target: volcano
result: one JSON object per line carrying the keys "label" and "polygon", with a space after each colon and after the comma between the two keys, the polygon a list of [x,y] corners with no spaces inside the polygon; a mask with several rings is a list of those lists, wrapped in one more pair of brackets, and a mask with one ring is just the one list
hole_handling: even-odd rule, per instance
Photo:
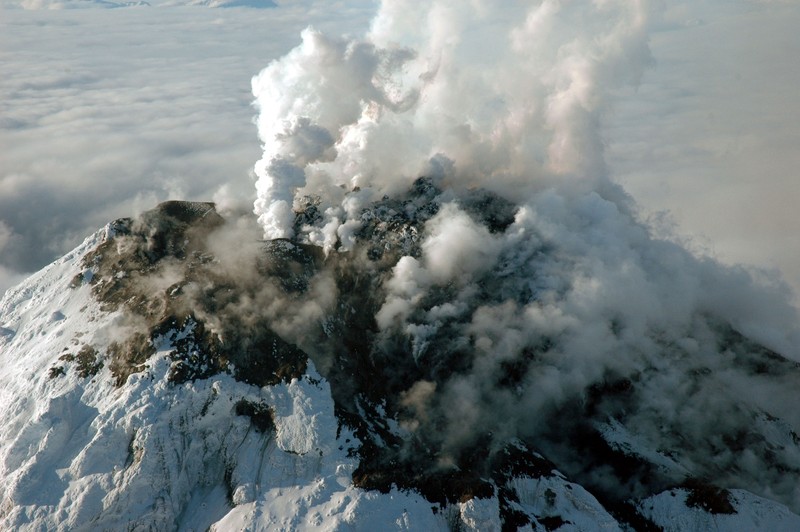
{"label": "volcano", "polygon": [[[242,230],[222,217],[211,203],[167,202],[135,219],[119,219],[6,295],[0,306],[3,400],[0,457],[6,487],[0,508],[3,529],[245,530],[603,530],[798,529],[796,485],[800,447],[790,406],[766,402],[758,391],[792,394],[800,382],[800,365],[742,334],[731,320],[701,308],[675,322],[640,324],[621,307],[602,323],[585,322],[572,306],[578,288],[570,245],[551,239],[527,209],[480,188],[456,197],[431,178],[419,178],[408,191],[379,200],[363,210],[355,247],[328,251],[300,239],[242,240]],[[449,241],[440,239],[446,226],[474,242],[460,243],[459,269],[440,272],[436,260]],[[299,228],[318,219],[316,198],[306,197],[296,205],[295,224]],[[638,252],[666,244],[643,236]]]}
{"label": "volcano", "polygon": [[410,9],[407,1],[386,0],[364,38],[331,37],[308,28],[300,45],[252,79],[264,156],[255,165],[256,188],[252,214],[214,203],[170,201],[136,217],[113,221],[70,253],[5,294],[0,304],[0,462],[0,528],[17,530],[676,530],[800,530],[800,416],[794,406],[800,384],[797,314],[781,284],[694,254],[644,223],[632,198],[610,178],[603,156],[603,121],[619,85],[635,81],[650,60],[646,30],[655,7],[644,1],[500,3],[439,0]]}

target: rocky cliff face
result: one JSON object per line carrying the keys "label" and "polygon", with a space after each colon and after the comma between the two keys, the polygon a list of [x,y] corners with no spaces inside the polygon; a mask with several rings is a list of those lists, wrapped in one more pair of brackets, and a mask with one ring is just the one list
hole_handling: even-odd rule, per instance
{"label": "rocky cliff face", "polygon": [[[364,207],[352,246],[342,242],[326,252],[302,239],[320,218],[313,197],[296,204],[296,240],[246,241],[207,203],[167,202],[135,219],[117,220],[72,252],[7,294],[0,305],[0,358],[3,364],[0,442],[0,473],[7,487],[0,504],[0,524],[12,529],[229,529],[576,530],[798,529],[800,443],[792,423],[767,401],[741,395],[740,390],[798,389],[799,365],[748,339],[724,318],[695,307],[680,322],[640,323],[610,302],[603,323],[581,321],[570,297],[582,279],[568,276],[582,260],[521,207],[480,189],[455,196],[424,177],[408,191]],[[644,257],[657,244],[643,236],[637,249]]]}

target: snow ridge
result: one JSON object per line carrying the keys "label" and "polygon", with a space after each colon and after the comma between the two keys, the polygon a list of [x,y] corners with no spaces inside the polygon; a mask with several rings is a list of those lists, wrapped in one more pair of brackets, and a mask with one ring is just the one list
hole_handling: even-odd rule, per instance
{"label": "snow ridge", "polygon": [[[555,265],[562,258],[541,235],[523,231],[521,211],[498,196],[475,190],[455,203],[431,181],[422,179],[404,196],[384,198],[362,213],[357,248],[329,253],[301,241],[256,242],[230,256],[231,229],[209,204],[168,202],[134,220],[118,220],[87,239],[81,246],[5,294],[0,307],[0,475],[6,488],[0,500],[0,528],[24,530],[610,530],[799,529],[800,517],[777,501],[693,476],[722,462],[661,445],[671,440],[650,430],[639,395],[659,382],[642,369],[628,375],[607,375],[555,411],[541,409],[540,453],[533,449],[529,433],[507,423],[468,427],[461,448],[448,443],[452,434],[435,432],[449,396],[442,394],[475,367],[440,366],[451,354],[449,321],[488,308],[503,314],[481,290],[498,298],[539,297],[558,287]],[[791,425],[743,401],[753,433],[722,440],[734,457],[746,445],[755,461],[766,447],[771,458],[790,465],[800,449]],[[451,226],[509,246],[478,250],[448,276],[473,276],[477,286],[457,280],[437,295],[436,251],[426,246],[441,233],[444,212]],[[794,382],[791,363],[721,326],[724,359],[780,384]],[[556,340],[503,359],[492,379],[503,393],[518,394]],[[672,377],[687,359],[681,352],[669,349],[647,356]],[[434,328],[394,328],[398,311],[408,324],[424,315]],[[645,497],[621,484],[626,478],[644,482]],[[315,218],[313,197],[296,217],[308,221]],[[713,378],[689,365],[685,379]],[[714,360],[716,352],[688,361]],[[381,314],[394,317],[381,329]],[[419,342],[397,342],[404,335]]]}

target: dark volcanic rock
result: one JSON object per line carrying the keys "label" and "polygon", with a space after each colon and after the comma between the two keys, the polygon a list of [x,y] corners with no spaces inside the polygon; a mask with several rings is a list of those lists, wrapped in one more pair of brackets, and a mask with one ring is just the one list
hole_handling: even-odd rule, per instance
{"label": "dark volcanic rock", "polygon": [[[215,263],[216,259],[209,249],[208,238],[225,223],[210,203],[170,201],[162,204],[135,220],[123,219],[112,224],[108,239],[84,260],[94,295],[108,311],[125,309],[136,331],[111,344],[106,355],[118,385],[123,385],[129,375],[144,370],[147,361],[165,340],[173,346],[170,377],[176,384],[231,370],[238,379],[256,385],[268,385],[298,377],[305,372],[307,357],[298,347],[285,341],[265,323],[248,323],[240,314],[222,312],[226,305],[234,305],[243,298],[254,297],[251,291],[258,287],[246,286]],[[266,243],[261,269],[266,281],[272,278],[288,292],[304,289],[314,270],[315,260],[313,253],[303,253],[303,248],[282,242]],[[214,331],[199,315],[214,316]],[[164,282],[177,276],[179,283]]]}
{"label": "dark volcanic rock", "polygon": [[[108,239],[87,257],[72,286],[88,285],[106,310],[124,310],[133,331],[113,343],[105,354],[87,348],[49,371],[54,380],[74,368],[81,377],[91,376],[106,363],[121,387],[132,373],[143,371],[157,350],[170,351],[170,381],[179,384],[224,372],[255,387],[288,382],[305,374],[310,359],[330,384],[338,421],[355,433],[360,445],[352,451],[360,461],[352,476],[355,486],[387,492],[395,488],[415,491],[441,507],[475,498],[497,497],[505,531],[529,525],[553,531],[571,523],[559,514],[535,516],[522,512],[513,483],[518,478],[549,479],[562,473],[587,489],[621,522],[636,530],[658,529],[638,511],[634,501],[679,485],[689,490],[688,505],[714,513],[732,513],[726,489],[684,478],[693,473],[704,479],[730,469],[747,453],[789,474],[800,474],[792,459],[800,440],[779,449],[747,431],[747,422],[730,421],[711,438],[694,437],[677,414],[658,430],[677,453],[685,446],[707,450],[709,460],[692,463],[698,471],[669,471],[651,459],[663,449],[651,449],[650,457],[609,439],[599,426],[636,419],[648,382],[660,374],[657,356],[592,376],[583,388],[565,391],[559,401],[543,404],[534,416],[504,420],[501,408],[539,390],[531,385],[532,377],[556,369],[561,339],[557,334],[525,334],[499,357],[470,331],[479,307],[512,315],[524,305],[538,302],[537,266],[554,253],[555,243],[544,241],[526,250],[502,250],[494,263],[461,284],[458,280],[432,284],[416,300],[405,323],[431,329],[421,343],[404,328],[379,327],[376,318],[387,298],[394,268],[403,256],[422,260],[426,223],[440,212],[445,196],[432,179],[421,178],[405,193],[378,201],[362,211],[354,249],[324,251],[298,238],[253,243],[242,272],[227,265],[212,243],[225,223],[210,203],[166,202],[136,220],[122,219],[111,225]],[[748,340],[732,327],[701,316],[697,319],[719,334],[718,355],[732,359],[746,375],[800,376],[799,366]],[[475,189],[459,197],[459,208],[495,238],[513,225],[518,207],[493,193]],[[460,420],[452,418],[447,392],[454,381],[472,385],[470,399],[482,405],[481,426],[450,437]],[[710,381],[712,370],[653,333],[653,343],[669,359],[682,361],[689,393],[699,394]],[[269,405],[243,400],[235,405],[234,414],[247,417],[264,434],[275,429]],[[322,221],[318,200],[306,198],[297,204],[296,232]],[[430,391],[423,408],[407,398],[419,382]],[[608,336],[620,339],[623,325],[611,322]],[[452,307],[433,322],[426,317],[448,305]],[[548,297],[560,297],[559,288]]]}

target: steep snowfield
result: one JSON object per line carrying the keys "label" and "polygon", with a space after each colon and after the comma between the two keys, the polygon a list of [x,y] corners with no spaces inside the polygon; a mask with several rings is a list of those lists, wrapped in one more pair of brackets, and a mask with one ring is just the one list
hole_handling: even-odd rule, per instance
{"label": "steep snowfield", "polygon": [[[169,345],[162,345],[145,372],[132,375],[123,387],[115,388],[106,368],[81,378],[75,367],[67,367],[65,376],[51,377],[51,369],[68,365],[59,357],[77,351],[83,344],[105,347],[125,324],[123,314],[101,312],[87,285],[69,287],[84,255],[105,239],[108,229],[89,237],[80,247],[8,292],[0,305],[0,363],[4,369],[0,378],[0,475],[6,487],[0,508],[0,529],[61,530],[117,529],[204,530],[215,525],[218,530],[256,529],[339,529],[349,526],[366,531],[391,526],[401,530],[433,530],[446,528],[443,516],[432,514],[431,505],[415,494],[395,492],[384,496],[352,487],[350,477],[356,462],[346,454],[356,442],[346,430],[338,437],[329,386],[311,367],[302,379],[263,389],[243,384],[226,375],[178,386],[167,381]],[[275,433],[257,429],[247,417],[235,415],[236,403],[242,399],[274,408]]]}
{"label": "steep snowfield", "polygon": [[[0,363],[5,370],[0,375],[0,478],[5,486],[0,505],[0,529],[7,530],[411,530],[448,530],[458,522],[463,530],[501,530],[497,498],[471,500],[445,508],[429,503],[417,493],[392,489],[388,494],[353,487],[355,436],[336,421],[329,384],[310,366],[302,379],[261,388],[238,382],[226,374],[179,385],[168,381],[170,344],[161,344],[145,371],[131,375],[123,387],[115,387],[108,368],[94,355],[81,359],[82,346],[90,345],[101,351],[125,330],[126,315],[101,311],[87,282],[94,273],[81,267],[83,257],[114,233],[111,225],[88,238],[81,246],[8,292],[0,304]],[[558,478],[538,481],[522,478],[514,485],[520,496],[520,509],[531,516],[558,515],[575,524],[575,530],[593,530],[596,522],[613,531],[617,524],[588,493]],[[269,407],[275,430],[236,413],[240,402]],[[540,497],[550,489],[553,499]]]}
{"label": "steep snowfield", "polygon": [[[0,478],[5,488],[0,499],[0,530],[460,530],[620,530],[661,526],[665,530],[800,530],[800,518],[780,504],[742,490],[722,490],[703,483],[690,483],[641,499],[604,507],[592,493],[521,441],[511,440],[494,455],[489,476],[469,476],[489,466],[470,463],[471,470],[414,465],[430,458],[392,454],[390,440],[408,437],[408,430],[381,405],[347,395],[347,380],[369,382],[377,376],[345,372],[329,381],[315,368],[312,355],[305,365],[286,357],[267,385],[254,385],[242,368],[204,366],[226,360],[221,352],[199,353],[220,347],[199,332],[203,326],[192,320],[163,320],[152,330],[145,359],[120,354],[145,318],[132,309],[149,309],[165,300],[140,301],[122,280],[129,276],[144,288],[157,283],[168,297],[191,288],[187,279],[166,287],[162,275],[181,260],[197,284],[205,257],[188,240],[220,223],[211,205],[171,202],[145,214],[142,222],[118,221],[91,236],[79,247],[7,293],[0,303]],[[624,467],[627,459],[649,465],[667,477],[688,478],[685,466],[619,421],[612,419],[594,426],[608,450],[588,448],[607,467]],[[308,252],[280,240],[264,248],[293,290],[304,285],[307,272],[298,267]],[[797,443],[795,434],[778,420],[759,413],[751,427],[770,448],[791,454]],[[150,235],[138,244],[156,254],[158,268],[128,270],[132,244],[141,233]],[[333,316],[321,317],[326,334],[343,325]],[[337,412],[336,395],[360,414]],[[285,356],[288,351],[272,347],[260,356]],[[239,358],[259,372],[260,362]],[[374,239],[393,238],[376,231]],[[120,371],[120,359],[131,365]]]}

